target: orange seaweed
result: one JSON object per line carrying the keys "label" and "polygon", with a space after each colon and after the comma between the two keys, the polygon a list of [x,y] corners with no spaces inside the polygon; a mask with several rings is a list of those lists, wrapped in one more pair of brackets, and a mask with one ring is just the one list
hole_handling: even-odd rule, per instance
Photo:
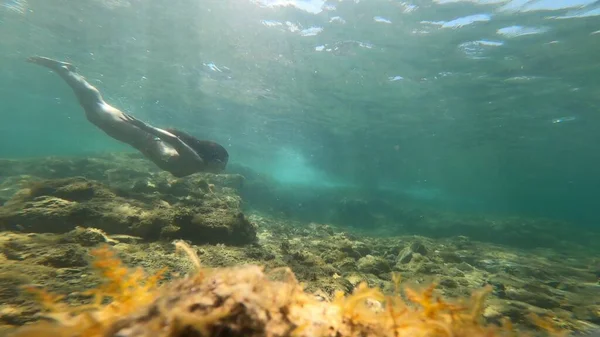
{"label": "orange seaweed", "polygon": [[[140,269],[131,270],[123,265],[111,249],[105,246],[92,252],[94,259],[93,266],[106,281],[89,292],[95,299],[90,306],[70,307],[60,302],[62,297],[36,290],[38,297],[53,317],[55,322],[40,322],[19,330],[14,337],[36,337],[52,335],[56,337],[90,337],[129,336],[119,331],[136,331],[138,336],[182,337],[193,336],[260,336],[277,337],[281,336],[310,337],[324,336],[339,337],[361,336],[402,337],[471,337],[520,336],[508,321],[501,327],[485,324],[482,319],[485,298],[492,290],[488,287],[473,293],[470,299],[457,302],[450,302],[435,295],[435,284],[421,292],[404,288],[405,301],[401,296],[400,277],[394,274],[394,294],[386,297],[378,288],[370,288],[363,282],[349,296],[337,291],[332,301],[323,301],[305,292],[290,270],[285,269],[285,280],[274,280],[258,266],[207,269],[202,267],[193,249],[181,241],[175,246],[189,255],[197,270],[194,275],[159,286],[162,272],[148,276]],[[546,321],[540,320],[538,324],[545,328]]]}

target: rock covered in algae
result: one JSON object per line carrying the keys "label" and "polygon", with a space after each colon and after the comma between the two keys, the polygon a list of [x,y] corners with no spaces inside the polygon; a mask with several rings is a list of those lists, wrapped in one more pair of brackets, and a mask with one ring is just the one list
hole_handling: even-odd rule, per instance
{"label": "rock covered in algae", "polygon": [[[337,336],[433,336],[501,336],[505,330],[496,327],[483,325],[480,320],[486,291],[474,294],[470,300],[463,303],[451,303],[434,296],[434,287],[430,287],[421,292],[405,289],[406,302],[398,295],[384,296],[379,290],[360,284],[349,297],[338,291],[330,302],[305,292],[288,268],[265,273],[261,267],[251,266],[212,269],[202,268],[193,250],[183,243],[176,244],[190,254],[198,270],[192,276],[171,282],[162,287],[157,286],[160,274],[149,276],[139,271],[129,272],[108,248],[102,248],[95,251],[96,260],[93,265],[106,280],[105,284],[90,292],[95,298],[95,305],[78,308],[61,304],[54,295],[39,291],[40,299],[49,309],[48,317],[54,322],[40,322],[19,329],[13,337],[58,336],[103,336],[108,337],[183,336]],[[100,305],[107,297],[113,299],[109,305]],[[395,278],[398,292],[399,278]]]}
{"label": "rock covered in algae", "polygon": [[[467,297],[473,290],[488,284],[492,289],[483,314],[486,323],[500,324],[504,318],[510,318],[516,328],[528,331],[536,328],[528,318],[531,313],[553,318],[555,324],[564,328],[581,332],[594,330],[593,322],[598,322],[598,307],[595,300],[598,287],[593,273],[581,270],[595,260],[582,252],[567,259],[559,253],[548,252],[548,260],[530,252],[517,251],[473,241],[470,251],[457,251],[455,246],[462,246],[460,237],[455,240],[435,240],[411,237],[378,239],[363,237],[354,237],[329,231],[328,226],[310,224],[311,236],[294,237],[293,233],[303,234],[300,225],[287,226],[287,234],[281,236],[269,230],[266,220],[251,214],[252,221],[260,224],[259,246],[251,245],[240,247],[221,245],[201,245],[192,247],[200,256],[204,266],[227,267],[243,264],[263,264],[267,271],[285,266],[291,267],[297,278],[304,283],[306,292],[314,293],[324,299],[331,299],[337,289],[349,293],[362,282],[390,293],[394,293],[393,272],[377,275],[360,272],[358,265],[359,256],[352,258],[353,251],[342,261],[324,262],[342,255],[347,247],[369,247],[374,257],[386,258],[393,271],[401,273],[404,284],[414,284],[418,289],[423,284],[438,283],[436,291],[444,296],[455,298]],[[108,242],[128,266],[142,266],[151,273],[168,266],[166,277],[176,277],[189,271],[189,260],[175,255],[172,247],[164,242],[143,242],[133,236],[109,235],[93,228],[78,228],[65,234],[29,234],[4,232],[0,233],[0,337],[4,325],[22,325],[39,319],[40,305],[32,301],[32,297],[20,289],[23,284],[34,284],[57,293],[66,294],[65,302],[79,305],[84,298],[81,294],[102,280],[86,266],[82,266],[80,249],[74,250],[73,243],[85,248]],[[416,254],[408,264],[393,265],[398,253],[418,240],[429,250],[427,255]],[[537,296],[552,297],[555,308],[542,308]],[[446,259],[446,253],[455,251],[462,262]],[[514,289],[520,289],[532,293],[516,299]],[[576,265],[553,263],[557,261],[577,261]],[[345,237],[348,245],[339,245]],[[70,253],[76,253],[76,259],[70,259]],[[549,276],[539,276],[541,269]]]}
{"label": "rock covered in algae", "polygon": [[198,243],[211,243],[244,244],[256,242],[256,227],[242,214],[240,197],[230,188],[224,187],[217,189],[202,176],[168,180],[160,176],[153,180],[144,180],[145,189],[123,189],[109,186],[100,182],[82,177],[42,180],[27,183],[26,188],[19,191],[0,208],[0,228],[18,228],[30,232],[43,232],[62,233],[67,232],[80,225],[95,227],[110,233],[134,235],[152,240],[160,238],[183,238]]}

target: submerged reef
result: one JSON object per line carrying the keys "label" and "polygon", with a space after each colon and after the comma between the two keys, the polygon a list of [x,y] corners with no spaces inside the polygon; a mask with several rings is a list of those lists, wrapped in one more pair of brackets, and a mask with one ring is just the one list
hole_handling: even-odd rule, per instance
{"label": "submerged reef", "polygon": [[[285,268],[266,273],[259,266],[243,266],[213,269],[203,267],[193,248],[182,242],[176,242],[177,246],[188,254],[197,270],[192,275],[158,287],[162,272],[147,276],[142,270],[129,271],[108,247],[93,250],[95,258],[93,264],[105,281],[95,289],[86,292],[93,298],[91,304],[71,307],[60,302],[61,297],[33,288],[48,311],[47,315],[53,322],[41,322],[23,328],[11,335],[15,337],[56,336],[122,337],[131,336],[248,336],[308,336],[395,336],[436,336],[517,336],[507,320],[502,327],[483,324],[484,298],[491,290],[489,286],[474,294],[467,302],[449,302],[433,294],[436,287],[430,286],[419,292],[406,287],[400,296],[400,276],[394,276],[395,292],[387,297],[379,290],[362,283],[348,296],[338,290],[330,300],[324,300],[306,292],[289,269]],[[551,324],[539,319],[540,326],[551,327]],[[107,297],[111,303],[104,304]]]}
{"label": "submerged reef", "polygon": [[[344,223],[307,221],[317,204],[298,206],[298,217],[279,211],[293,204],[259,204],[249,194],[274,197],[279,192],[261,190],[251,174],[197,174],[181,179],[159,171],[138,155],[109,155],[92,158],[46,158],[0,161],[0,335],[24,326],[44,327],[50,334],[136,336],[168,334],[154,329],[160,325],[174,336],[233,336],[242,335],[301,336],[330,335],[343,336],[386,336],[397,330],[397,336],[450,336],[509,333],[505,322],[511,321],[512,330],[537,334],[542,326],[582,333],[600,328],[599,247],[580,240],[600,240],[596,232],[568,236],[560,223],[514,218],[492,218],[452,215],[401,204],[394,207],[365,203],[374,218],[368,228]],[[339,191],[320,198],[323,214],[330,205],[331,219],[340,219]],[[184,239],[192,260],[175,252],[171,241]],[[310,198],[307,191],[300,192],[289,199]],[[27,329],[20,335],[38,336],[37,331]],[[31,290],[42,296],[42,301],[34,301]],[[65,330],[66,326],[92,329],[99,330]],[[142,267],[146,274],[129,268]]]}

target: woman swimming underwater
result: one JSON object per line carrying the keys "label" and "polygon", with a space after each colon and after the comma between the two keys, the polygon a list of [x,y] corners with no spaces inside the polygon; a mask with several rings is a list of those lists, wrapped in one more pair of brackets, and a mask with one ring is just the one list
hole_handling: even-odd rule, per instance
{"label": "woman swimming underwater", "polygon": [[97,89],[86,81],[84,77],[77,73],[76,69],[72,64],[51,59],[46,57],[35,56],[27,59],[27,61],[49,68],[59,75],[73,90],[89,121],[110,136],[115,139],[128,144],[135,148],[159,167],[177,177],[182,177],[199,172],[206,172],[221,173],[225,168],[228,161],[228,153],[225,148],[216,142],[201,140],[176,129],[163,129],[157,128],[137,119],[106,103]]}

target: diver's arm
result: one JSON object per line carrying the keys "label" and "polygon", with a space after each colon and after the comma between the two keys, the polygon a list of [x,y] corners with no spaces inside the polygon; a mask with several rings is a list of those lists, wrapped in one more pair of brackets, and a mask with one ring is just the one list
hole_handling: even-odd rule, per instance
{"label": "diver's arm", "polygon": [[181,153],[185,153],[193,158],[198,162],[203,163],[204,161],[189,145],[184,142],[177,136],[164,130],[157,128],[137,119],[134,117],[123,112],[123,120],[159,138],[169,144],[173,146],[177,151]]}

